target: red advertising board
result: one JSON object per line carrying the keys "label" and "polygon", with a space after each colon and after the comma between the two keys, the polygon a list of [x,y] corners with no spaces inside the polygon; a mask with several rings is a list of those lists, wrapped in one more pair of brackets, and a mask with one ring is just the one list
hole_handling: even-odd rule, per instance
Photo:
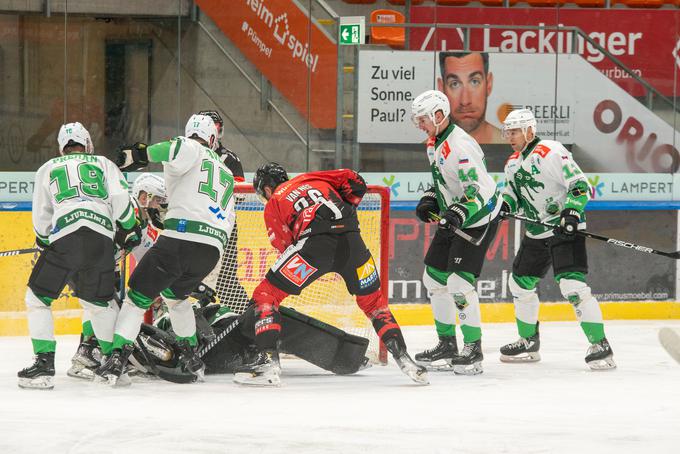
{"label": "red advertising board", "polygon": [[[680,36],[679,31],[680,13],[676,10],[541,8],[459,8],[423,6],[411,8],[411,21],[417,23],[484,24],[515,26],[554,26],[558,25],[578,27],[640,77],[648,82],[666,96],[673,96],[676,66],[680,66]],[[600,51],[580,37],[574,37],[570,31],[506,29],[470,29],[470,49],[478,51],[534,53],[571,53],[573,48],[598,69],[634,96],[641,96],[645,94],[642,86],[604,56]],[[463,31],[455,28],[444,29],[418,28],[412,30],[410,45],[412,50],[463,50]]]}
{"label": "red advertising board", "polygon": [[317,128],[335,129],[336,115],[337,45],[314,23],[310,24],[309,13],[292,0],[211,0],[195,0],[201,10],[210,17],[223,32],[291,104]]}

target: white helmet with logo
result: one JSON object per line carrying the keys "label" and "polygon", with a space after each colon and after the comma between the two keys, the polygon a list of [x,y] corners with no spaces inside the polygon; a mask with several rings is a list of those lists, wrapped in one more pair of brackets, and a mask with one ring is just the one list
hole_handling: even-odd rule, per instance
{"label": "white helmet with logo", "polygon": [[82,124],[78,122],[64,124],[60,129],[58,135],[59,154],[63,155],[63,151],[66,146],[77,144],[84,146],[86,154],[93,154],[94,149],[91,138],[89,133]]}
{"label": "white helmet with logo", "polygon": [[147,193],[149,201],[154,196],[160,199],[159,203],[164,204],[167,197],[165,186],[164,179],[156,175],[149,173],[143,173],[134,180],[132,190],[132,194],[135,199],[139,199],[140,192],[143,191]]}
{"label": "white helmet with logo", "polygon": [[194,134],[205,141],[212,150],[217,149],[218,143],[217,137],[218,133],[217,128],[212,118],[206,115],[194,114],[189,119],[185,127],[185,137],[192,137]]}
{"label": "white helmet with logo", "polygon": [[444,93],[436,90],[428,90],[416,97],[412,104],[412,114],[411,119],[418,127],[418,118],[423,116],[427,117],[438,127],[444,120],[438,124],[435,119],[435,113],[441,110],[445,120],[450,115],[450,104],[448,99]]}
{"label": "white helmet with logo", "polygon": [[505,119],[503,123],[503,132],[504,136],[507,135],[507,132],[514,129],[521,129],[526,140],[529,128],[532,129],[533,134],[536,134],[537,122],[532,111],[528,109],[518,109],[510,112]]}

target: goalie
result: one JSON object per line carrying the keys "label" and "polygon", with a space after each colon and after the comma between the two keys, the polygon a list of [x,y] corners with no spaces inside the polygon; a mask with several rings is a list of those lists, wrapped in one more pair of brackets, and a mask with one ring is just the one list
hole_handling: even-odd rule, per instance
{"label": "goalie", "polygon": [[[285,353],[292,354],[321,368],[337,374],[352,374],[365,367],[369,361],[365,355],[369,342],[366,338],[353,335],[287,307],[280,307],[283,329],[280,350]],[[204,361],[206,374],[234,373],[257,358],[258,352],[254,342],[253,305],[242,316],[232,312],[228,306],[220,304],[211,304],[204,307],[194,309],[199,343],[197,354]],[[156,376],[175,383],[190,383],[196,380],[196,376],[184,368],[178,359],[181,354],[169,318],[163,315],[152,325],[144,324],[135,342],[135,347],[129,362],[140,374]]]}

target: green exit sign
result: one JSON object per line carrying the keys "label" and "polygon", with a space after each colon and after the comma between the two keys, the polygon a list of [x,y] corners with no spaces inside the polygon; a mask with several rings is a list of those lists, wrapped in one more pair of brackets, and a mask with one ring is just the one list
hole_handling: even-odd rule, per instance
{"label": "green exit sign", "polygon": [[365,18],[362,16],[356,16],[352,17],[341,17],[339,27],[339,45],[357,45],[364,44],[365,40]]}

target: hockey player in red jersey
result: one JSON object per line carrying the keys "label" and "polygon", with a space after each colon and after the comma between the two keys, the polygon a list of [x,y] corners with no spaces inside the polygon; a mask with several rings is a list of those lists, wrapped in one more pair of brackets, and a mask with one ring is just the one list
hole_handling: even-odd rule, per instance
{"label": "hockey player in red jersey", "polygon": [[371,321],[376,332],[403,372],[418,384],[429,384],[425,367],[415,364],[408,354],[401,330],[380,291],[380,280],[375,262],[361,237],[356,209],[367,189],[364,181],[356,172],[346,169],[306,173],[289,180],[285,169],[276,163],[268,163],[257,170],[253,183],[255,190],[265,203],[264,218],[271,244],[282,253],[253,293],[251,313],[254,318],[255,338],[260,354],[256,361],[235,374],[234,381],[244,385],[276,386],[280,384],[280,368],[277,347],[281,329],[279,305],[289,294],[296,295],[318,278],[329,272],[336,272],[342,276],[350,293],[356,296],[357,304]]}

